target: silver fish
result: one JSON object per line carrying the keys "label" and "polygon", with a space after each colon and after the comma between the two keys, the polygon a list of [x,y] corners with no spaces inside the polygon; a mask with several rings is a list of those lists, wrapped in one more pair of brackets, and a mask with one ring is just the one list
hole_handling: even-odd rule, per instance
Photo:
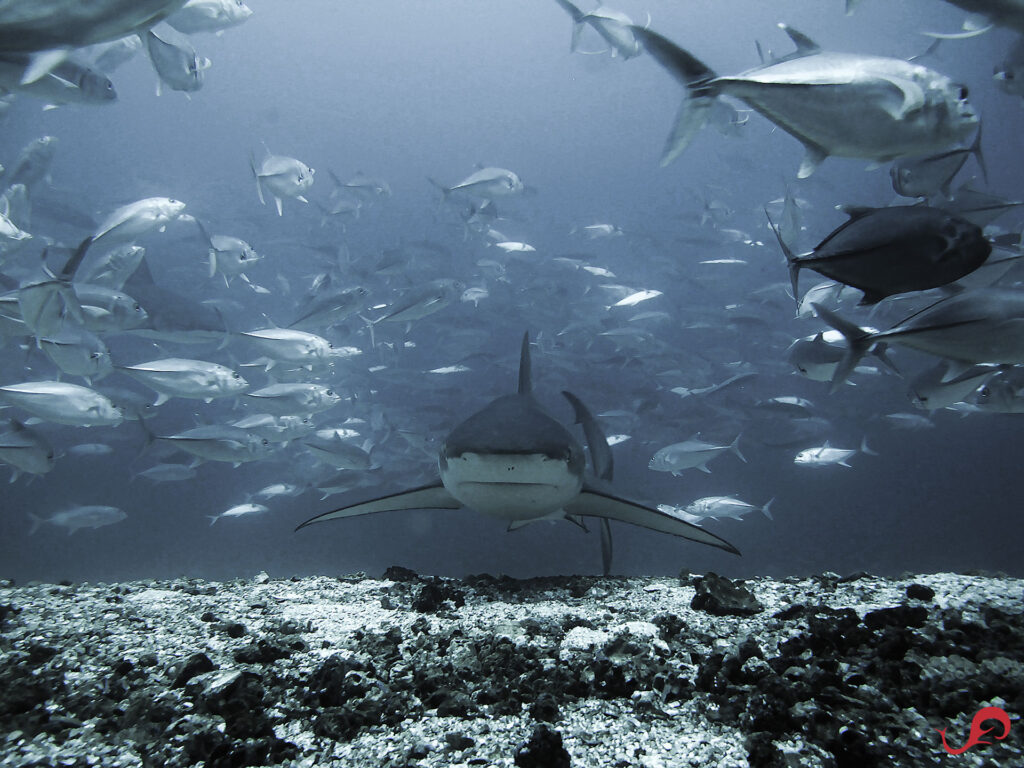
{"label": "silver fish", "polygon": [[655,59],[683,84],[687,92],[663,156],[664,165],[682,153],[708,118],[711,105],[721,95],[737,97],[803,143],[806,153],[797,175],[805,179],[829,155],[860,158],[881,163],[903,156],[939,152],[964,141],[980,121],[967,100],[967,88],[922,65],[894,58],[822,51],[811,39],[789,27],[780,25],[797,47],[795,54],[735,76],[720,77],[696,58],[656,32],[636,26],[632,28]]}
{"label": "silver fish", "polygon": [[274,199],[279,217],[283,214],[283,198],[290,197],[308,204],[308,200],[303,195],[313,184],[315,170],[295,158],[267,154],[263,160],[257,163],[254,153],[250,153],[250,168],[256,180],[258,195],[261,204],[265,204],[264,187]]}
{"label": "silver fish", "polygon": [[177,358],[166,358],[128,366],[118,366],[119,370],[158,392],[154,406],[159,406],[172,397],[200,399],[208,403],[215,399],[238,395],[248,388],[248,382],[235,371],[225,366],[200,360]]}
{"label": "silver fish", "polygon": [[241,0],[188,0],[182,8],[168,17],[165,22],[181,33],[192,34],[203,32],[218,32],[243,23],[253,14],[252,10]]}
{"label": "silver fish", "polygon": [[429,180],[441,190],[445,200],[453,193],[488,199],[496,197],[519,194],[523,192],[525,188],[519,176],[511,170],[495,167],[486,167],[478,170],[452,186],[445,186],[431,179]]}
{"label": "silver fish", "polygon": [[56,463],[54,450],[42,435],[12,418],[8,423],[9,428],[0,433],[0,460],[12,466],[11,482],[15,481],[21,473],[36,475],[42,475],[52,470]]}
{"label": "silver fish", "polygon": [[172,90],[190,93],[199,90],[203,85],[205,72],[211,65],[210,59],[199,56],[188,41],[176,33],[171,34],[171,30],[162,30],[158,33],[151,29],[146,32],[144,39],[150,59],[159,78],[157,94],[161,94],[164,84]]}
{"label": "silver fish", "polygon": [[43,519],[30,512],[28,515],[32,523],[30,534],[34,533],[44,523],[67,529],[68,536],[83,528],[97,528],[119,522],[127,518],[126,513],[118,507],[98,505],[79,505],[55,513],[48,518]]}
{"label": "silver fish", "polygon": [[684,469],[697,468],[704,472],[710,472],[707,466],[707,462],[727,451],[733,451],[742,461],[746,462],[745,458],[739,450],[738,445],[739,435],[728,445],[718,445],[694,438],[667,446],[657,451],[649,462],[648,468],[655,471],[670,472],[678,477]]}
{"label": "silver fish", "polygon": [[256,461],[270,456],[276,448],[267,440],[245,430],[234,427],[218,425],[211,425],[194,428],[174,435],[160,436],[155,438],[170,444],[183,451],[203,459],[231,463],[236,467],[246,462]]}
{"label": "silver fish", "polygon": [[928,198],[940,194],[947,198],[950,196],[950,186],[954,178],[964,165],[970,155],[974,155],[982,171],[983,176],[987,181],[987,171],[981,151],[981,141],[982,131],[980,125],[975,138],[970,147],[952,149],[938,154],[921,157],[900,158],[894,162],[890,169],[890,175],[894,191],[905,197],[915,197]]}
{"label": "silver fish", "polygon": [[340,402],[341,398],[331,389],[324,385],[306,382],[273,384],[243,395],[257,408],[278,415],[292,415],[317,413],[332,408]]}
{"label": "silver fish", "polygon": [[584,26],[588,25],[608,43],[613,57],[617,55],[626,60],[638,55],[641,51],[640,44],[632,30],[633,21],[623,13],[602,5],[593,11],[585,13],[568,0],[555,0],[573,18],[573,31],[570,50],[574,52],[578,49],[580,39]]}
{"label": "silver fish", "polygon": [[87,427],[98,426],[118,426],[125,418],[120,409],[106,396],[87,387],[56,381],[34,381],[0,386],[0,397],[30,413],[44,420],[67,425]]}

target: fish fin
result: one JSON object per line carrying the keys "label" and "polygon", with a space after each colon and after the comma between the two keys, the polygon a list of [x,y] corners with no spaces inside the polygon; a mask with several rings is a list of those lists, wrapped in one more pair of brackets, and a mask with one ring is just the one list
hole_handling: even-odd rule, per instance
{"label": "fish fin", "polygon": [[787,34],[796,47],[795,57],[807,56],[821,52],[821,47],[807,36],[784,23],[779,23],[777,26]]}
{"label": "fish fin", "polygon": [[212,247],[209,251],[209,262],[208,277],[213,278],[215,275],[217,270],[216,251]]}
{"label": "fish fin", "polygon": [[293,198],[295,199],[308,205],[309,201],[306,197],[305,197],[301,195],[297,195]]}
{"label": "fish fin", "polygon": [[457,509],[464,506],[450,495],[440,482],[351,505],[318,515],[305,521],[296,528],[297,530],[317,522],[380,512],[417,509]]}
{"label": "fish fin", "polygon": [[766,504],[761,507],[761,512],[770,520],[774,520],[773,516],[770,510],[771,506],[775,500],[773,496]]}
{"label": "fish fin", "polygon": [[779,245],[783,252],[786,259],[791,283],[791,287],[794,300],[799,304],[798,281],[798,277],[801,266],[796,256],[782,237],[781,232],[772,219],[766,208],[763,209],[768,220],[770,229],[773,231]]}
{"label": "fish fin", "polygon": [[[982,123],[979,122],[977,132],[970,148],[969,152],[974,155],[977,162],[982,172],[983,179],[987,185],[988,179],[987,169],[982,152],[981,140],[982,136]],[[952,178],[947,182],[944,194],[949,197],[949,185],[952,181]]]}
{"label": "fish fin", "polygon": [[39,52],[31,55],[28,65],[24,71],[20,80],[19,85],[23,86],[31,84],[46,76],[67,59],[69,51],[65,49],[55,49],[53,50]]}
{"label": "fish fin", "polygon": [[158,392],[157,397],[153,404],[154,408],[165,403],[170,399],[168,395],[162,392]]}
{"label": "fish fin", "polygon": [[207,516],[210,521],[210,526],[212,526],[217,522],[220,517],[220,515],[207,515]]}
{"label": "fish fin", "polygon": [[820,318],[833,328],[841,333],[846,341],[848,346],[846,354],[837,366],[832,379],[830,390],[833,394],[847,378],[870,347],[872,334],[834,313],[818,303],[812,303],[813,308]]}
{"label": "fish fin", "polygon": [[282,198],[275,196],[274,198],[278,215],[279,217],[283,216],[283,203]]}
{"label": "fish fin", "polygon": [[744,463],[748,463],[744,455],[740,452],[738,444],[739,438],[740,440],[740,435],[736,435],[738,436],[732,442],[729,447]]}
{"label": "fish fin", "polygon": [[700,471],[701,471],[708,474],[711,474],[711,470],[708,468],[706,464],[703,464],[697,467]]}
{"label": "fish fin", "polygon": [[804,143],[805,149],[805,154],[798,170],[797,177],[801,179],[809,177],[828,156],[827,151],[821,147],[808,143]]}
{"label": "fish fin", "polygon": [[35,533],[41,525],[45,522],[43,519],[31,512],[27,512],[28,516],[32,524],[29,533],[31,535]]}
{"label": "fish fin", "polygon": [[993,29],[995,25],[989,22],[977,23],[976,18],[969,17],[964,21],[962,32],[952,33],[942,33],[926,31],[921,33],[926,36],[943,40],[958,40],[967,39],[979,36]]}
{"label": "fish fin", "polygon": [[889,83],[899,90],[901,95],[900,105],[889,104],[885,101],[881,106],[888,114],[896,120],[903,120],[909,113],[922,107],[925,103],[925,94],[920,85],[908,79],[893,77],[889,79]]}
{"label": "fish fin", "polygon": [[645,505],[620,498],[586,486],[578,497],[565,507],[567,514],[596,517],[611,520],[616,520],[660,532],[678,536],[740,555],[739,550],[723,539],[701,528],[672,515]]}
{"label": "fish fin", "polygon": [[600,536],[602,559],[602,571],[605,576],[610,575],[611,571],[613,552],[613,541],[609,518],[601,518],[600,532]]}
{"label": "fish fin", "polygon": [[524,333],[521,348],[521,352],[518,379],[518,393],[522,395],[527,395],[531,393],[532,389],[531,376],[531,361],[528,331]]}
{"label": "fish fin", "polygon": [[872,449],[868,446],[866,437],[865,435],[862,439],[860,447],[860,452],[867,455],[878,456],[878,452]]}
{"label": "fish fin", "polygon": [[691,54],[659,34],[643,27],[631,25],[630,29],[656,61],[686,88],[685,94],[663,152],[661,164],[665,166],[683,152],[708,119],[711,106],[719,91],[713,83],[716,73]]}
{"label": "fish fin", "polygon": [[261,204],[266,205],[258,170],[256,164],[255,153],[250,149],[250,167],[256,181],[258,196]]}

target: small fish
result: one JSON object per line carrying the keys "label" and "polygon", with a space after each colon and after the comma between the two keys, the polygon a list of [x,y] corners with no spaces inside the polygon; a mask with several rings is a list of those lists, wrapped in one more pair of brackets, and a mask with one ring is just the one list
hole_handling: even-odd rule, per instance
{"label": "small fish", "polygon": [[285,496],[295,496],[302,495],[308,488],[290,483],[273,483],[262,488],[253,494],[254,497],[269,499]]}
{"label": "small fish", "polygon": [[118,426],[124,419],[124,413],[106,396],[87,387],[56,381],[34,381],[0,387],[0,397],[45,421],[81,427],[108,426]]}
{"label": "small fish", "polygon": [[858,453],[870,455],[879,455],[869,448],[865,437],[862,441],[859,449],[845,449],[831,447],[827,439],[822,446],[806,449],[798,452],[794,458],[794,464],[801,466],[807,466],[817,468],[836,465],[847,467],[852,466],[846,461]]}
{"label": "small fish", "polygon": [[535,252],[536,248],[529,244],[524,242],[511,241],[495,242],[494,246],[502,250],[507,253],[522,253]]}
{"label": "small fish", "polygon": [[640,44],[632,30],[633,21],[623,13],[601,5],[593,11],[585,13],[568,0],[555,0],[573,18],[573,31],[570,49],[573,53],[577,50],[584,25],[589,25],[609,45],[612,57],[620,56],[624,61],[636,56],[641,52]]}
{"label": "small fish", "polygon": [[611,307],[628,307],[635,306],[640,303],[657,297],[663,295],[662,291],[651,289],[646,289],[633,292],[611,305]]}
{"label": "small fish", "polygon": [[770,508],[775,499],[770,499],[767,503],[760,507],[729,496],[712,496],[698,499],[685,507],[685,511],[699,520],[710,518],[715,519],[728,518],[739,520],[747,513],[757,510],[769,519],[773,519]]}
{"label": "small fish", "polygon": [[230,284],[230,278],[241,275],[246,280],[245,272],[264,258],[254,250],[250,244],[240,238],[224,235],[211,235],[197,217],[196,223],[202,235],[209,245],[208,257],[209,261],[209,274],[211,278],[219,271],[224,278],[226,284]]}
{"label": "small fish", "polygon": [[332,408],[341,401],[341,397],[328,387],[320,384],[304,382],[273,384],[255,391],[243,394],[242,398],[248,398],[258,409],[278,415],[293,415],[317,413]]}
{"label": "small fish", "polygon": [[155,439],[164,441],[183,451],[203,459],[231,463],[236,467],[243,463],[264,459],[276,449],[267,440],[245,430],[234,427],[219,425],[210,425],[190,429],[174,435],[160,436]]}
{"label": "small fish", "polygon": [[151,29],[147,31],[144,37],[148,54],[159,79],[157,95],[161,94],[164,84],[172,90],[190,93],[199,90],[203,85],[205,72],[211,65],[210,59],[199,56],[188,40],[175,31],[164,28],[158,33]]}
{"label": "small fish", "polygon": [[56,461],[54,450],[41,434],[14,419],[7,421],[7,428],[0,435],[0,460],[12,466],[11,482],[15,481],[22,472],[36,476],[45,474],[54,468]]}
{"label": "small fish", "polygon": [[232,426],[248,431],[273,443],[285,443],[309,434],[317,428],[309,416],[301,415],[278,415],[263,413],[256,413],[233,422]]}
{"label": "small fish", "polygon": [[678,477],[684,469],[697,468],[704,472],[711,472],[707,467],[707,462],[727,451],[733,451],[742,461],[746,462],[745,458],[739,450],[738,445],[739,435],[732,443],[725,445],[718,445],[705,442],[694,437],[688,440],[670,445],[658,450],[649,462],[649,469],[656,471],[669,472]]}
{"label": "small fish", "polygon": [[43,519],[31,512],[27,513],[32,523],[30,534],[34,533],[44,523],[67,529],[67,534],[71,535],[82,528],[97,528],[119,522],[127,518],[126,513],[119,508],[111,506],[93,505],[79,505],[55,513],[48,518]]}
{"label": "small fish", "polygon": [[191,479],[196,476],[197,472],[194,466],[190,465],[167,463],[159,463],[151,467],[134,475],[133,478],[140,477],[147,479],[154,483],[173,482],[181,481]]}
{"label": "small fish", "polygon": [[220,518],[236,518],[252,516],[267,513],[269,512],[269,508],[264,505],[250,502],[236,505],[224,511],[217,515],[208,515],[212,527]]}
{"label": "small fish", "polygon": [[156,391],[158,396],[153,406],[160,406],[172,397],[204,400],[207,404],[217,398],[236,396],[248,388],[248,382],[235,371],[225,366],[205,361],[180,358],[165,358],[129,366],[118,366],[119,370]]}
{"label": "small fish", "polygon": [[268,154],[258,164],[254,154],[250,152],[250,167],[256,181],[260,203],[265,205],[264,188],[268,191],[275,201],[278,216],[283,216],[283,198],[292,198],[308,204],[303,194],[312,186],[315,172],[313,168],[294,158]]}
{"label": "small fish", "polygon": [[95,249],[100,243],[106,248],[118,244],[130,243],[149,232],[156,230],[163,232],[166,228],[167,224],[179,218],[186,207],[185,203],[166,197],[152,197],[139,200],[116,209],[104,219],[93,234],[91,247]]}
{"label": "small fish", "polygon": [[93,333],[84,329],[65,328],[60,333],[50,337],[43,337],[38,340],[39,346],[46,355],[66,374],[84,377],[87,383],[101,379],[113,371],[113,367],[109,350],[104,342]]}
{"label": "small fish", "polygon": [[268,370],[280,362],[296,364],[310,367],[324,362],[331,356],[332,344],[322,337],[312,333],[288,328],[267,328],[240,333],[260,350],[269,360],[266,366]]}
{"label": "small fish", "polygon": [[447,187],[431,179],[427,179],[442,191],[442,195],[446,199],[454,193],[489,199],[496,197],[513,195],[522,193],[525,188],[519,176],[510,170],[494,167],[485,167],[475,172],[454,185]]}

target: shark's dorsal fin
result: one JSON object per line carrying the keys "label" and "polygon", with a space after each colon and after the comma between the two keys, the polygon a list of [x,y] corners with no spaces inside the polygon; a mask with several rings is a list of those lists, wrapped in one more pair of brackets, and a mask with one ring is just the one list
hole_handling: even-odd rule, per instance
{"label": "shark's dorsal fin", "polygon": [[531,377],[531,363],[529,343],[529,336],[528,331],[524,333],[521,350],[518,385],[518,393],[521,395],[528,395],[532,392]]}

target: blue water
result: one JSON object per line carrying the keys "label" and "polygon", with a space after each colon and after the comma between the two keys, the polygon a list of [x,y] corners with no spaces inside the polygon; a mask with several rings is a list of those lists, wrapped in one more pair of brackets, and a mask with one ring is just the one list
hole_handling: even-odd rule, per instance
{"label": "blue water", "polygon": [[[267,516],[208,521],[268,483],[320,479],[299,441],[249,465],[204,462],[193,480],[155,485],[132,477],[158,461],[191,460],[152,445],[136,421],[108,427],[36,426],[62,454],[49,474],[5,486],[0,508],[0,577],[105,581],[144,577],[381,572],[390,564],[455,576],[487,571],[517,576],[600,571],[597,525],[587,534],[569,523],[539,522],[514,532],[469,510],[397,512],[335,522],[293,533],[292,528],[315,513],[436,478],[430,455],[409,445],[398,430],[439,443],[455,422],[514,387],[519,339],[527,329],[534,339],[534,387],[541,401],[568,424],[572,413],[558,392],[570,388],[597,413],[625,410],[634,418],[605,421],[606,432],[631,436],[614,448],[617,490],[646,503],[684,505],[701,496],[733,494],[759,506],[774,496],[772,521],[755,512],[742,519],[705,522],[743,551],[743,558],[644,530],[615,524],[615,573],[656,574],[712,570],[730,576],[986,569],[1022,574],[1018,415],[934,413],[934,428],[919,432],[894,431],[877,417],[912,409],[905,381],[891,375],[860,375],[838,392],[794,374],[784,355],[791,340],[822,330],[820,320],[795,320],[784,263],[761,209],[789,189],[806,203],[800,247],[810,248],[844,220],[837,204],[885,206],[894,200],[887,167],[867,171],[861,160],[829,158],[809,180],[795,179],[803,148],[756,113],[736,137],[706,128],[676,163],[658,167],[682,88],[647,55],[630,60],[569,52],[571,20],[553,1],[251,2],[253,18],[219,36],[195,35],[192,44],[213,62],[198,93],[155,93],[157,77],[143,54],[113,73],[119,101],[43,111],[40,101],[18,97],[0,125],[0,161],[10,167],[24,144],[46,133],[60,140],[45,199],[62,202],[98,222],[117,206],[150,196],[173,196],[217,233],[242,237],[266,258],[247,274],[269,293],[207,275],[206,248],[190,224],[179,222],[139,240],[159,285],[217,305],[234,332],[287,324],[301,311],[314,277],[333,269],[337,287],[363,285],[369,292],[363,314],[379,317],[400,291],[444,277],[489,289],[479,306],[459,301],[410,325],[377,323],[373,340],[358,315],[319,334],[363,352],[310,379],[331,385],[346,401],[314,418],[324,428],[354,417],[380,468],[349,476],[362,486],[322,501],[317,491],[270,500]],[[965,13],[938,0],[866,1],[849,17],[838,0],[796,2],[623,0],[617,7],[674,40],[725,75],[758,65],[754,40],[778,53],[792,48],[775,23],[784,21],[831,50],[905,57],[925,51],[924,30],[958,30]],[[998,91],[991,74],[1015,38],[998,28],[974,39],[944,42],[924,63],[967,85],[984,123],[987,184],[971,159],[959,178],[1006,199],[1021,198],[1021,99]],[[259,203],[248,156],[265,148],[316,168],[310,200],[329,201],[329,168],[346,180],[358,171],[387,181],[394,195],[367,203],[358,219],[325,224],[315,207],[286,199],[283,218]],[[534,253],[507,255],[461,225],[465,204],[444,205],[428,177],[453,185],[479,164],[512,169],[529,188],[518,200],[497,200],[502,234],[535,246]],[[783,447],[762,443],[756,401],[782,395],[806,397],[831,425],[822,435]],[[243,340],[186,346],[112,334],[105,339],[118,365],[171,356],[197,358],[236,367],[258,356]],[[655,450],[696,434],[730,442],[738,433],[746,464],[730,453],[676,477],[646,468]],[[145,423],[157,436],[240,418],[253,410],[239,403],[173,399]],[[76,504],[114,505],[128,513],[124,522],[69,534],[49,525],[30,535],[29,511],[44,518]],[[26,338],[6,340],[0,374],[4,384],[56,377],[56,369]],[[855,448],[864,436],[878,456],[857,455],[848,467],[794,467],[795,452],[823,442]],[[90,230],[47,215],[39,202],[32,233],[72,247]],[[637,307],[608,310],[604,283],[663,292]],[[714,395],[679,398],[670,388],[710,386],[734,374],[740,361],[757,375]],[[399,247],[413,254],[399,275],[374,271],[381,252]],[[934,362],[921,354],[896,349],[892,359],[909,374]],[[621,237],[588,240],[577,230],[600,221],[622,228]],[[65,452],[83,441],[108,443],[114,454],[92,457]],[[154,393],[117,372],[95,384]],[[601,331],[639,327],[649,336],[615,342]],[[606,279],[559,261],[566,256],[615,273]],[[1010,212],[997,222],[1004,230],[1020,231],[1021,214]],[[668,315],[649,323],[627,319],[647,309]],[[261,369],[244,369],[254,389],[267,383]],[[842,311],[861,323],[868,317],[847,299]],[[470,370],[446,375],[425,372],[461,363]],[[703,265],[700,260],[742,258],[747,264]],[[601,41],[585,35],[582,48],[595,51]],[[819,280],[804,271],[803,288]]]}

